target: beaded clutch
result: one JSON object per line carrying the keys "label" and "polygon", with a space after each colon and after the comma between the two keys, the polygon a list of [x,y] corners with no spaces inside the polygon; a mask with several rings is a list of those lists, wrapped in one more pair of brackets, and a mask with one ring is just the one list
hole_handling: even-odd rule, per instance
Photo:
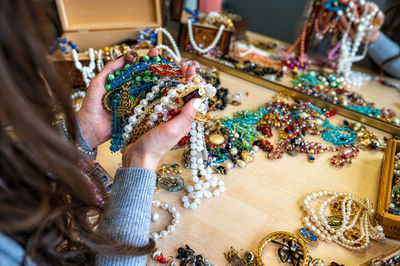
{"label": "beaded clutch", "polygon": [[209,97],[215,96],[216,90],[211,84],[207,84],[200,76],[196,75],[189,78],[183,77],[180,69],[172,61],[162,60],[159,56],[153,57],[145,56],[140,58],[134,63],[128,63],[122,68],[108,75],[107,82],[105,88],[107,92],[103,100],[104,108],[108,110],[112,115],[112,138],[110,148],[112,152],[125,149],[126,145],[135,141],[141,136],[152,128],[168,121],[180,113],[180,109],[189,101],[194,98],[201,98],[203,102],[198,110],[196,117],[196,121],[206,121],[208,118],[208,110],[206,102]]}

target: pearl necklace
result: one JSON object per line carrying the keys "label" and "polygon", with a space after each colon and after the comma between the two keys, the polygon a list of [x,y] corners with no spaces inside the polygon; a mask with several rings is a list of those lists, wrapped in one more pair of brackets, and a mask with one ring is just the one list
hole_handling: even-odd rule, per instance
{"label": "pearl necklace", "polygon": [[85,83],[86,87],[88,87],[91,80],[95,75],[94,71],[95,67],[95,56],[93,48],[89,48],[89,55],[90,61],[89,66],[83,66],[82,64],[79,60],[77,50],[75,49],[72,50],[72,55],[75,63],[75,67],[82,72],[82,76],[83,80]]}
{"label": "pearl necklace", "polygon": [[[125,142],[130,139],[130,134],[133,130],[133,126],[139,123],[145,116],[146,110],[149,108],[148,103],[154,99],[156,94],[160,91],[160,87],[169,84],[170,78],[166,77],[157,82],[157,85],[153,86],[151,92],[147,93],[145,98],[140,101],[138,105],[134,108],[133,115],[128,118],[128,123],[124,128],[124,133],[122,134],[122,138]],[[148,127],[153,127],[158,118],[158,114],[167,112],[166,108],[170,101],[170,97],[174,97],[177,95],[177,91],[181,92],[185,90],[185,85],[180,84],[175,88],[169,90],[166,96],[161,97],[159,103],[154,106],[154,113],[150,114],[150,119],[147,123]]]}
{"label": "pearl necklace", "polygon": [[190,185],[186,187],[188,194],[182,197],[183,207],[186,208],[197,209],[201,203],[201,198],[210,198],[214,196],[220,196],[225,190],[224,182],[218,178],[212,175],[212,167],[204,167],[208,157],[204,139],[204,123],[195,121],[192,125],[190,141],[190,152],[191,158],[190,158],[192,173],[192,181],[194,182],[194,186]]}
{"label": "pearl necklace", "polygon": [[[172,218],[172,224],[169,225],[166,230],[163,230],[159,232],[160,233],[155,232],[151,234],[151,238],[155,241],[159,239],[160,238],[165,238],[171,233],[175,232],[176,228],[176,227],[179,223],[180,214],[179,213],[174,206],[170,206],[166,203],[162,203],[158,200],[154,200],[151,204],[155,207],[160,207],[165,210],[166,210],[171,214]],[[160,216],[157,212],[154,212],[151,218],[153,222],[157,222],[158,221]]]}
{"label": "pearl necklace", "polygon": [[221,37],[223,30],[224,32],[225,26],[222,24],[221,24],[217,33],[217,35],[211,44],[207,47],[203,49],[199,47],[195,41],[193,34],[192,23],[191,19],[189,19],[188,22],[188,29],[190,42],[195,50],[200,53],[203,54],[208,52],[215,47]]}
{"label": "pearl necklace", "polygon": [[[372,3],[368,3],[366,7],[364,12],[360,18],[356,18],[352,12],[352,9],[355,5],[355,1],[351,1],[345,10],[345,14],[349,22],[348,27],[343,35],[341,48],[340,49],[341,53],[338,62],[338,73],[342,74],[348,82],[354,84],[352,85],[360,86],[364,80],[369,80],[370,76],[363,74],[351,71],[352,64],[363,59],[367,53],[367,45],[364,46],[364,51],[359,55],[357,55],[360,49],[361,43],[371,24],[373,19],[379,10],[376,5]],[[353,23],[358,24],[356,37],[353,41],[349,37],[349,33]],[[366,39],[369,40],[369,32]],[[343,15],[342,11],[338,16]]]}
{"label": "pearl necklace", "polygon": [[172,56],[175,61],[179,63],[181,60],[181,55],[179,51],[178,47],[175,41],[169,32],[165,29],[160,27],[155,30],[155,32],[157,35],[159,31],[161,31],[166,35],[170,42],[173,48],[173,50],[171,50],[168,46],[161,44],[156,46],[156,48],[160,49],[164,49]]}
{"label": "pearl necklace", "polygon": [[[336,192],[324,190],[324,191],[315,192],[310,194],[305,197],[302,203],[303,209],[307,213],[303,221],[306,227],[313,231],[320,239],[328,242],[332,241],[341,246],[350,250],[360,250],[367,247],[371,239],[377,241],[381,241],[385,239],[382,226],[378,224],[372,225],[374,210],[368,198],[363,201],[350,193],[344,192]],[[335,203],[340,204],[338,210],[341,214],[342,222],[337,228],[330,224],[325,214],[325,210],[330,204]],[[310,202],[314,200],[320,200],[320,206],[318,210],[311,207]],[[345,235],[352,232],[360,233],[354,239],[350,239]],[[325,199],[321,203],[321,197]]]}

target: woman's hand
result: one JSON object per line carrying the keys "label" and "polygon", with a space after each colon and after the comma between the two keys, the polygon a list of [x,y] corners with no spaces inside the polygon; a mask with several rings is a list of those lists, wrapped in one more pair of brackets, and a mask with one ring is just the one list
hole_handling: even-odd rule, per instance
{"label": "woman's hand", "polygon": [[[362,41],[363,44],[370,44],[374,42],[379,38],[380,34],[380,30],[383,24],[384,18],[384,14],[379,10],[372,22],[372,28],[368,29]],[[353,14],[355,18],[359,18],[362,16],[359,14],[364,14],[365,10],[367,7],[367,2],[363,0],[358,6],[358,8],[354,7],[351,9]],[[338,28],[341,32],[345,32],[348,28],[349,22],[346,16],[342,15],[339,20],[338,24]],[[349,35],[352,39],[356,38],[357,30],[359,24],[353,22],[350,28]],[[367,12],[371,12],[370,10]],[[368,37],[369,34],[369,39]]]}
{"label": "woman's hand", "polygon": [[[372,24],[372,28],[367,31],[365,36],[362,41],[364,45],[368,43],[370,44],[374,42],[379,38],[380,34],[380,30],[383,24],[384,19],[384,15],[380,10],[373,20]],[[324,10],[319,13],[318,20],[318,25],[321,30],[325,28],[329,25],[333,23],[336,15],[333,11]],[[351,8],[353,14],[355,18],[360,18],[360,14],[364,13],[368,3],[364,0],[360,0],[358,6]],[[344,33],[348,29],[349,25],[349,21],[343,11],[343,15],[340,16],[337,23],[337,27],[340,32]],[[355,39],[357,32],[358,24],[353,22],[350,28],[349,33],[349,37]],[[327,0],[323,0],[320,6],[324,7]],[[369,39],[367,38],[368,34],[369,30]]]}
{"label": "woman's hand", "polygon": [[[201,99],[193,99],[186,104],[179,115],[166,123],[158,126],[152,129],[139,138],[136,142],[128,145],[122,156],[122,168],[130,167],[145,168],[155,171],[160,159],[165,154],[178,143],[178,141],[190,131],[192,123],[195,117],[196,111],[199,107],[201,103]],[[187,72],[195,72],[190,66]]]}
{"label": "woman's hand", "polygon": [[[124,58],[122,57],[106,64],[102,71],[97,74],[91,81],[81,108],[77,113],[77,117],[81,127],[84,136],[88,142],[89,146],[94,149],[95,148],[106,141],[111,138],[112,125],[111,115],[102,107],[102,100],[106,92],[105,87],[107,75],[123,67],[125,62]],[[157,56],[159,52],[156,48],[152,48],[147,54],[151,57]],[[182,67],[182,72],[187,73],[187,67]],[[194,69],[191,70],[194,74]]]}
{"label": "woman's hand", "polygon": [[[122,158],[122,168],[130,167],[145,168],[155,171],[160,159],[165,154],[178,143],[178,141],[186,135],[190,131],[192,123],[195,117],[196,111],[199,107],[201,103],[201,99],[193,99],[186,104],[182,109],[180,114],[169,121],[152,129],[140,137],[136,142],[129,144],[123,153]],[[193,67],[188,67],[184,66],[181,68],[183,75],[189,77],[194,75],[195,71]]]}

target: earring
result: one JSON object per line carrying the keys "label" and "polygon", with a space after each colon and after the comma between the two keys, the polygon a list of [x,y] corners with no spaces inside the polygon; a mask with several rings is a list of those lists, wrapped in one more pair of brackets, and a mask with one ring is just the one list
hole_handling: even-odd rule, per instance
{"label": "earring", "polygon": [[240,251],[238,251],[232,247],[231,247],[229,251],[226,253],[224,253],[225,257],[228,262],[228,265],[233,266],[255,266],[256,264],[255,254],[253,252],[249,251],[244,252],[242,257],[240,257],[239,252]]}
{"label": "earring", "polygon": [[156,175],[157,173],[157,178],[156,191],[159,191],[160,187],[168,191],[173,192],[181,191],[184,185],[184,181],[182,177],[181,178],[182,171],[180,168],[179,164],[172,164],[170,165],[164,164],[157,170]]}
{"label": "earring", "polygon": [[165,258],[163,253],[161,251],[157,250],[153,253],[152,257],[153,259],[154,260],[162,264],[167,264],[169,266],[175,266],[175,264],[174,260],[172,256]]}

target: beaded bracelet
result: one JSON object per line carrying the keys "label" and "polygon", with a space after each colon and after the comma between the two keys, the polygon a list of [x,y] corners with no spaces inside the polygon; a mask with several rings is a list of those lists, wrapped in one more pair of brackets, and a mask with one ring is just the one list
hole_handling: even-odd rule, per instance
{"label": "beaded bracelet", "polygon": [[309,265],[310,259],[310,258],[307,246],[304,244],[303,240],[288,232],[282,231],[278,231],[269,234],[263,238],[259,244],[256,255],[256,258],[259,266],[260,265],[264,266],[266,265],[262,260],[262,255],[264,248],[265,250],[266,245],[278,239],[282,239],[295,242],[299,246],[303,253],[304,258],[302,262],[301,263],[302,266],[306,266]]}

